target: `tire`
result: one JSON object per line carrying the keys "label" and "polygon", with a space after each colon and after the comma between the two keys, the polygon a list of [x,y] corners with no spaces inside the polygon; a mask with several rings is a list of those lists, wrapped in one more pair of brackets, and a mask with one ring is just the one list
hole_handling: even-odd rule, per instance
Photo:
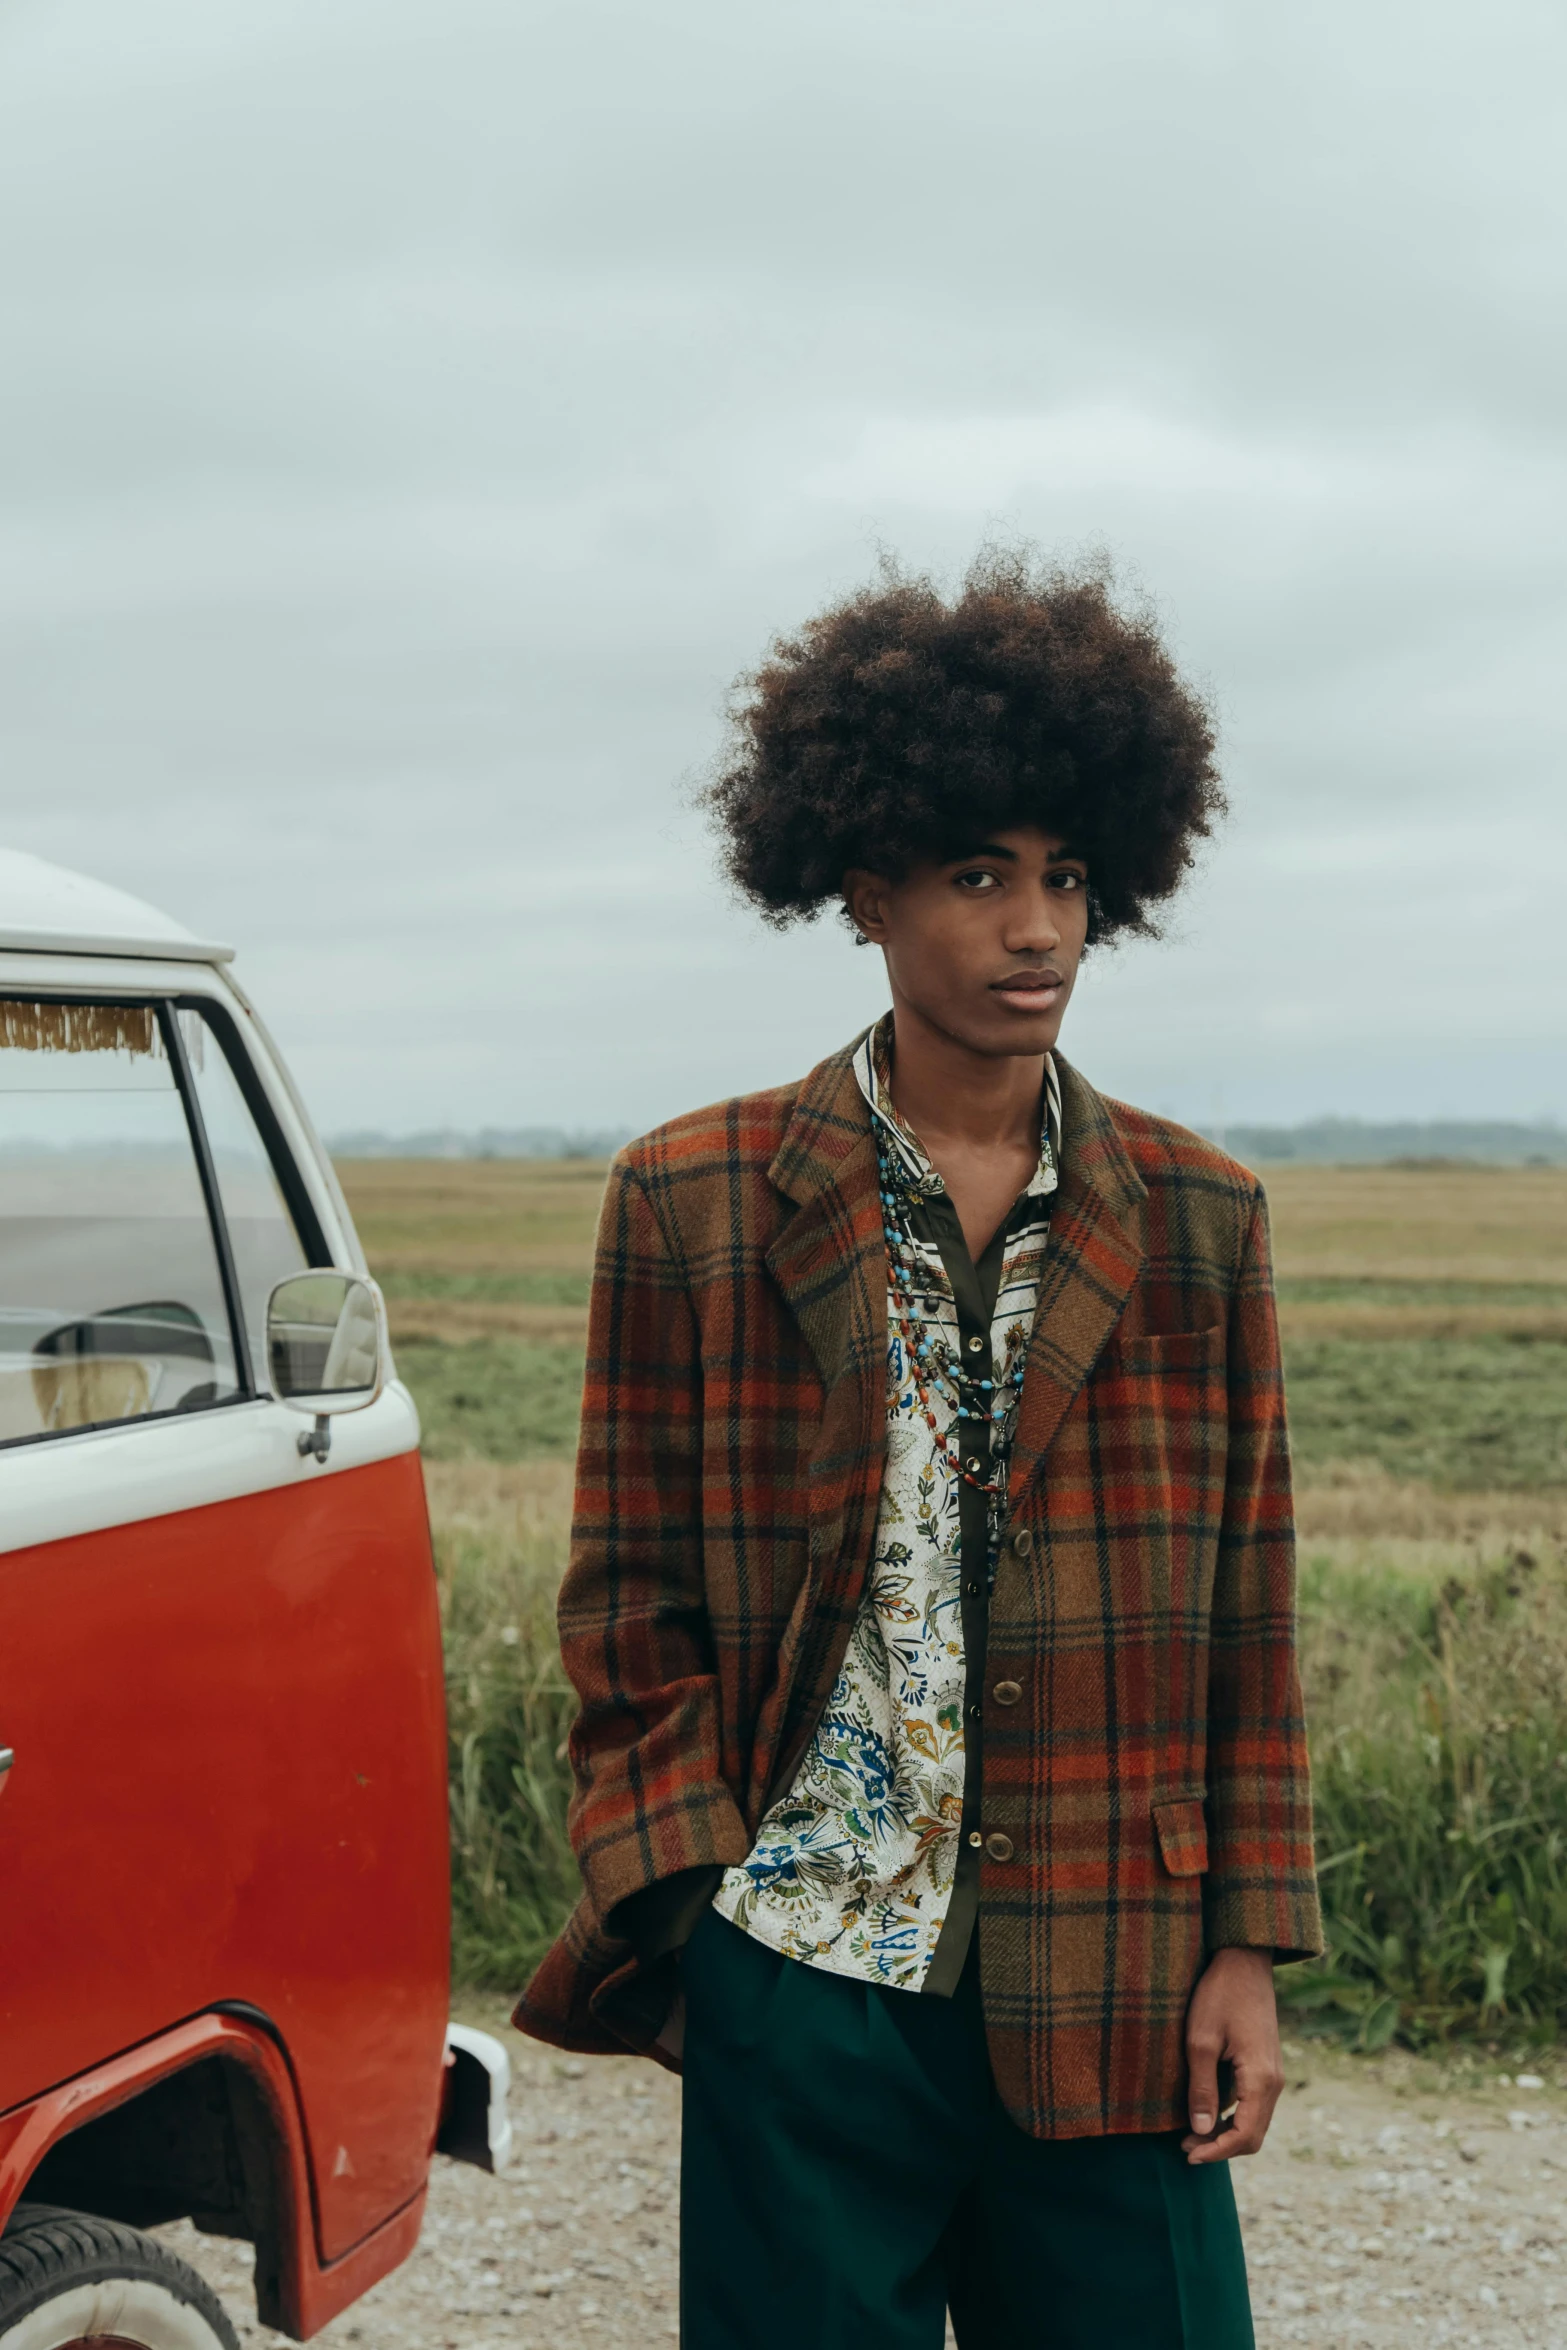
{"label": "tire", "polygon": [[122,2350],[239,2350],[238,2337],[215,2294],[197,2272],[152,2237],[119,2223],[50,2206],[21,2204],[0,2240],[0,2350]]}

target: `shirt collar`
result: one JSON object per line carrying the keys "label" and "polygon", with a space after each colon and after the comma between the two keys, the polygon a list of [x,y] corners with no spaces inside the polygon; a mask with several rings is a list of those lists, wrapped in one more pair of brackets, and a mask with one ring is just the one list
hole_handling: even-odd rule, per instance
{"label": "shirt collar", "polygon": [[[915,1196],[940,1195],[946,1188],[915,1134],[896,1110],[889,1091],[893,1016],[889,1011],[862,1039],[853,1056],[854,1073],[891,1161],[903,1178],[905,1187]],[[1021,1196],[1046,1196],[1058,1187],[1061,1140],[1061,1093],[1053,1055],[1045,1054],[1044,1106],[1038,1163]]]}

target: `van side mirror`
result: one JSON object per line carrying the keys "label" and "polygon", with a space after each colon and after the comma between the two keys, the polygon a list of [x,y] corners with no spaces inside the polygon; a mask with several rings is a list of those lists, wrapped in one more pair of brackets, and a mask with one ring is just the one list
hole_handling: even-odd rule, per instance
{"label": "van side mirror", "polygon": [[324,1268],[292,1275],[274,1286],[267,1305],[266,1352],[274,1392],[281,1401],[314,1416],[314,1430],[300,1433],[299,1450],[324,1461],[330,1448],[329,1415],[366,1408],[377,1400],[385,1385],[389,1353],[385,1304],[379,1286],[368,1277]]}

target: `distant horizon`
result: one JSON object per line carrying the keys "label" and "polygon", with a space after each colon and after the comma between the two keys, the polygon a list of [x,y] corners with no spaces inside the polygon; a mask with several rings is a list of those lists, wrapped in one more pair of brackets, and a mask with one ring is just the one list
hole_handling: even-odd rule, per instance
{"label": "distant horizon", "polygon": [[[1248,1119],[1174,1119],[1245,1160],[1271,1164],[1382,1164],[1460,1160],[1478,1165],[1567,1165],[1567,1127],[1552,1116],[1535,1120],[1376,1120],[1331,1112],[1288,1124]],[[600,1123],[569,1126],[542,1124],[514,1127],[429,1127],[401,1134],[364,1126],[327,1135],[325,1145],[334,1159],[378,1158],[483,1159],[542,1158],[602,1160],[644,1131],[627,1124]]]}

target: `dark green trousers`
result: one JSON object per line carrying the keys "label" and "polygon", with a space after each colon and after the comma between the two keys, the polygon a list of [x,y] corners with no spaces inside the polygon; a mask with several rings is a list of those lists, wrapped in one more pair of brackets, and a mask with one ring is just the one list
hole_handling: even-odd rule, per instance
{"label": "dark green trousers", "polygon": [[1018,2130],[1000,2105],[990,2071],[973,1956],[951,2000],[863,1985],[778,1956],[709,1910],[686,1948],[681,2231],[682,2350],[940,2350],[949,2306],[961,2350],[1254,2350],[1239,2224],[1227,2166],[1189,2167],[1173,2134],[1041,2142]]}

